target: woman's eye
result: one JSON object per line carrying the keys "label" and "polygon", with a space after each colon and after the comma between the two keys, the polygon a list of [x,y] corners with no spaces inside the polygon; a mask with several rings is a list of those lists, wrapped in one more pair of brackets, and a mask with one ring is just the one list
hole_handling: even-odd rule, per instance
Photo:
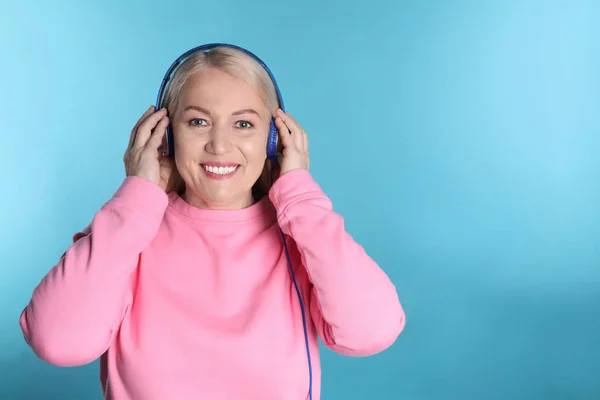
{"label": "woman's eye", "polygon": [[235,126],[241,129],[249,129],[253,127],[253,126],[250,122],[246,121],[238,121]]}
{"label": "woman's eye", "polygon": [[206,125],[206,121],[203,119],[194,119],[190,120],[190,125],[195,126],[202,126]]}

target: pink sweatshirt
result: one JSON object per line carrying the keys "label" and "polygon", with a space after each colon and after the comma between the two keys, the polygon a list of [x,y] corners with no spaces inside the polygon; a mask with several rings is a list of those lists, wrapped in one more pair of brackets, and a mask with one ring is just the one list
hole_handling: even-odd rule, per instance
{"label": "pink sweatshirt", "polygon": [[27,342],[41,359],[58,366],[79,366],[101,358],[101,383],[107,399],[124,400],[206,399],[291,400],[308,399],[309,376],[301,313],[277,223],[288,236],[291,257],[306,307],[313,372],[313,399],[320,399],[320,369],[317,336],[329,349],[349,356],[368,356],[390,347],[404,327],[405,317],[393,283],[345,230],[342,217],[332,210],[332,204],[306,170],[294,170],[280,177],[267,196],[249,208],[238,210],[207,210],[192,207],[175,194],[166,195],[157,185],[138,177],[127,177],[120,188],[95,216],[90,226],[74,237],[74,242],[35,290],[31,301],[21,315],[20,324]]}

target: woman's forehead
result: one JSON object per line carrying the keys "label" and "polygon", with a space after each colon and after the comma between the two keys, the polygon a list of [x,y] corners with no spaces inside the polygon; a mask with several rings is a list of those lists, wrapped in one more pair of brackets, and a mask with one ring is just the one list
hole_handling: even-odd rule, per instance
{"label": "woman's forehead", "polygon": [[245,109],[249,109],[266,108],[266,106],[256,91],[249,83],[242,79],[218,70],[207,68],[194,73],[185,83],[180,94],[179,102],[180,106],[187,107],[191,105],[205,108],[216,107],[220,108]]}

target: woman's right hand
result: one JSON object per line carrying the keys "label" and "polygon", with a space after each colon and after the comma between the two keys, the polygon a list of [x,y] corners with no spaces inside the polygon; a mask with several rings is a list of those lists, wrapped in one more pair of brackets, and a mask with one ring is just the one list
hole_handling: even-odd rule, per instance
{"label": "woman's right hand", "polygon": [[148,180],[160,186],[166,192],[170,182],[174,171],[174,164],[172,159],[163,157],[159,149],[164,138],[169,121],[166,109],[162,109],[155,112],[155,107],[151,106],[142,116],[138,121],[132,130],[128,147],[124,155],[123,159],[127,176],[137,176]]}

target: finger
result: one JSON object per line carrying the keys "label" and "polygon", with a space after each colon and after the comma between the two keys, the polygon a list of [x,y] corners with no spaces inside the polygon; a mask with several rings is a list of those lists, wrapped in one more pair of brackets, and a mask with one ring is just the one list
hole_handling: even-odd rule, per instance
{"label": "finger", "polygon": [[290,133],[288,128],[283,121],[281,117],[277,117],[275,120],[275,123],[278,129],[281,142],[284,148],[287,147],[291,147],[294,145],[293,140]]}
{"label": "finger", "polygon": [[151,115],[154,110],[154,106],[150,106],[149,108],[141,117],[136,123],[133,128],[131,132],[129,141],[127,149],[131,148],[135,140],[135,139],[139,126]]}
{"label": "finger", "polygon": [[166,129],[169,123],[169,118],[166,116],[164,116],[153,131],[151,135],[146,144],[146,148],[152,148],[157,150],[161,144],[166,132]]}
{"label": "finger", "polygon": [[305,131],[299,130],[301,131],[295,131],[293,135],[292,136],[296,144],[299,149],[304,149],[304,137],[306,136],[304,132]]}
{"label": "finger", "polygon": [[277,112],[277,116],[281,117],[290,130],[290,131],[295,132],[303,131],[302,127],[300,125],[291,115],[291,114],[280,109],[278,109]]}
{"label": "finger", "polygon": [[302,134],[303,140],[303,147],[306,152],[308,152],[308,135],[303,130],[303,136]]}
{"label": "finger", "polygon": [[136,138],[134,143],[134,147],[137,148],[145,146],[149,139],[152,133],[152,131],[157,125],[162,118],[166,116],[166,109],[163,108],[150,116],[141,124],[137,130]]}
{"label": "finger", "polygon": [[283,112],[283,110],[279,109],[277,111],[278,115],[282,118],[283,121],[290,131],[292,139],[298,148],[304,148],[304,138],[305,134],[302,128],[292,116],[288,113]]}

